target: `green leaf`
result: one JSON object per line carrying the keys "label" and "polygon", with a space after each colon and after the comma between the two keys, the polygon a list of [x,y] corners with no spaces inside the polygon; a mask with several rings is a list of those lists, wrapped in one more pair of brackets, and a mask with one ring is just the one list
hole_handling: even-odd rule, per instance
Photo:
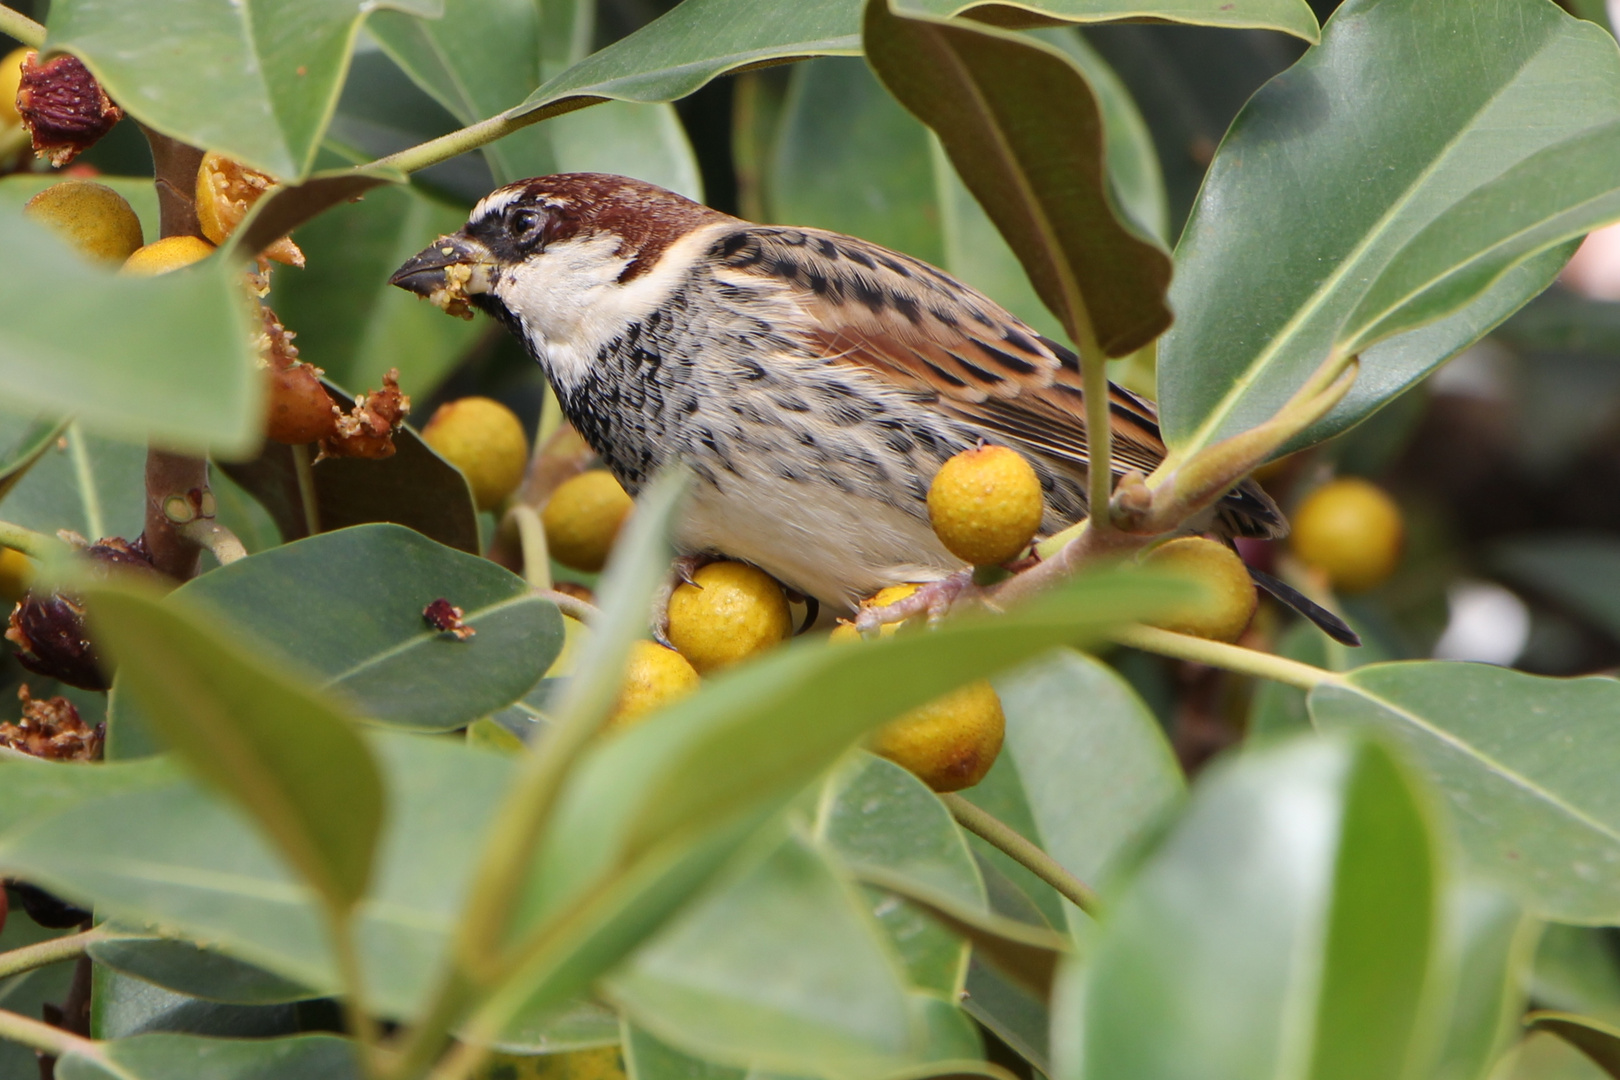
{"label": "green leaf", "polygon": [[133,538],[144,528],[144,487],[145,447],[86,434],[82,425],[74,424],[40,447],[37,441],[44,422],[0,413],[0,441],[15,448],[12,453],[24,458],[31,446],[40,448],[40,456],[3,496],[1,518],[52,536],[60,529],[69,529],[92,540],[113,536]]}
{"label": "green leaf", "polygon": [[634,1024],[626,1023],[624,1030],[624,1058],[629,1080],[744,1080],[750,1070],[710,1062],[684,1052]]}
{"label": "green leaf", "polygon": [[1451,1009],[1432,1080],[1476,1080],[1485,1075],[1520,1033],[1520,1019],[1524,1013],[1531,960],[1539,927],[1510,898],[1495,890],[1475,886],[1450,889],[1448,894],[1447,953],[1452,971]]}
{"label": "green leaf", "polygon": [[797,1074],[821,1075],[903,1062],[918,1051],[899,964],[884,944],[859,895],[808,842],[796,836],[718,882],[606,980],[608,994],[639,1025],[706,1058]]}
{"label": "green leaf", "polygon": [[264,1038],[299,1033],[299,1006],[292,1003],[247,1005],[216,1002],[180,994],[98,964],[92,965],[90,1035],[99,1040],[122,1039],[139,1035],[168,1032],[217,1038]]}
{"label": "green leaf", "polygon": [[[1458,267],[1492,244],[1489,222],[1465,237],[1453,227],[1469,201],[1490,202],[1511,171],[1551,148],[1620,119],[1620,58],[1609,35],[1538,0],[1481,5],[1465,0],[1351,0],[1328,22],[1321,45],[1255,96],[1237,118],[1210,168],[1198,205],[1178,247],[1178,272],[1171,299],[1179,321],[1161,345],[1160,372],[1164,433],[1175,454],[1184,456],[1270,418],[1335,349],[1361,348],[1387,305],[1356,314],[1383,274],[1394,296],[1429,272],[1416,269],[1453,259]],[[1537,241],[1495,261],[1491,272],[1425,309],[1421,317],[1447,319],[1364,352],[1362,375],[1346,400],[1295,445],[1320,440],[1356,422],[1428,372],[1543,288],[1567,253],[1558,248],[1516,264],[1559,239],[1542,228]],[[1564,159],[1556,167],[1524,165],[1549,181],[1519,212],[1550,219],[1569,207],[1557,185]]]}
{"label": "green leaf", "polygon": [[1431,1020],[1422,1007],[1436,952],[1438,889],[1435,840],[1419,797],[1386,752],[1371,745],[1309,739],[1242,756],[1208,772],[1184,814],[1115,905],[1085,972],[1082,993],[1065,994],[1053,1020],[1067,1059],[1058,1062],[1058,1075],[1066,1078],[1148,1076],[1352,1078],[1416,1075],[1431,1047]]}
{"label": "green leaf", "polygon": [[154,26],[147,11],[86,0],[60,0],[51,7],[47,49],[73,52],[85,62],[110,96],[135,118],[163,133],[191,145],[218,150],[283,180],[300,180],[309,172],[322,136],[334,110],[360,26],[367,13],[380,5],[431,17],[442,9],[434,0],[337,0],[260,0],[247,4],[205,0],[168,12],[161,26]]}
{"label": "green leaf", "polygon": [[168,759],[156,758],[133,762],[96,763],[93,767],[84,767],[83,763],[55,763],[17,753],[0,755],[0,826],[0,841],[21,832],[47,818],[81,804],[124,791],[164,787],[175,783],[177,771]]}
{"label": "green leaf", "polygon": [[1169,256],[1117,217],[1104,163],[1102,115],[1088,79],[1060,50],[1014,34],[935,18],[902,16],[888,10],[887,0],[872,0],[867,7],[864,39],[869,62],[895,96],[938,134],[956,169],[1023,262],[1038,293],[1076,341],[1093,336],[1107,355],[1125,355],[1155,339],[1171,321],[1164,297],[1170,274]]}
{"label": "green leaf", "polygon": [[93,960],[121,973],[181,994],[209,1001],[253,1005],[277,1004],[304,1000],[319,996],[316,992],[237,959],[183,940],[131,935],[95,941],[88,950]]}
{"label": "green leaf", "polygon": [[[741,8],[728,0],[685,0],[674,9],[617,42],[589,56],[549,80],[509,115],[520,116],[540,109],[553,116],[604,99],[648,102],[671,101],[688,95],[716,77],[734,71],[818,56],[860,54],[862,0],[809,0],[782,6],[756,4]],[[1152,19],[1236,26],[1267,26],[1316,40],[1316,22],[1301,0],[1246,0],[1215,6],[1184,0],[1148,4],[1114,3],[1100,5],[1092,0],[1028,0],[1024,2],[954,0],[944,12],[938,0],[920,0],[937,14],[966,10],[992,18],[1011,12],[1017,25]]]}
{"label": "green leaf", "polygon": [[58,1059],[55,1074],[63,1080],[262,1080],[269,1077],[297,1077],[301,1080],[358,1080],[363,1075],[353,1042],[330,1035],[305,1035],[280,1039],[215,1039],[179,1034],[148,1034],[94,1044],[94,1051],[73,1051]]}
{"label": "green leaf", "polygon": [[1087,655],[1066,648],[1049,654],[1046,658],[998,677],[995,683],[1008,719],[1004,751],[1015,763],[1038,833],[1030,838],[1088,885],[1105,884],[1119,861],[1162,821],[1183,797],[1184,783],[1179,765],[1153,714],[1123,679],[1109,667]]}
{"label": "green leaf", "polygon": [[1538,1007],[1555,1011],[1582,1013],[1620,1027],[1620,968],[1609,941],[1609,930],[1600,928],[1578,927],[1554,923],[1545,926],[1535,956],[1531,998]]}
{"label": "green leaf", "polygon": [[[397,453],[385,459],[331,458],[312,466],[310,474],[315,494],[315,516],[319,531],[333,531],[364,524],[387,522],[405,526],[446,546],[474,554],[480,553],[477,513],[468,484],[459,470],[431,449],[414,429],[406,425],[392,435]],[[217,464],[235,481],[262,503],[286,539],[293,540],[309,536],[295,453],[314,453],[313,448],[301,449],[267,442],[259,456],[251,461]],[[353,399],[327,382],[328,394],[347,411]]]}
{"label": "green leaf", "polygon": [[174,448],[242,454],[259,443],[261,381],[255,373],[239,281],[223,260],[215,259],[155,278],[125,277],[84,260],[54,233],[14,212],[0,208],[0,248],[28,253],[28,273],[7,275],[0,282],[0,394],[11,411],[76,417],[97,434],[157,440]]}
{"label": "green leaf", "polygon": [[[562,646],[562,620],[554,605],[535,596],[522,579],[491,562],[444,547],[408,529],[383,523],[330,532],[252,556],[190,581],[175,593],[175,603],[191,603],[233,617],[246,640],[257,640],[316,677],[313,684],[345,701],[358,715],[403,727],[432,731],[457,729],[524,696],[539,680]],[[475,635],[463,641],[438,631],[424,621],[423,608],[440,597],[461,608]],[[114,694],[114,726],[124,719],[123,683]]]}
{"label": "green leaf", "polygon": [[[1278,656],[1334,671],[1347,671],[1354,667],[1395,659],[1373,634],[1361,630],[1363,645],[1357,648],[1347,647],[1330,639],[1311,623],[1301,620],[1285,632],[1275,648]],[[1302,733],[1310,728],[1310,718],[1307,706],[1307,692],[1303,689],[1262,679],[1256,687],[1248,719],[1248,746],[1266,738]]]}
{"label": "green leaf", "polygon": [[1011,28],[1052,25],[1061,22],[1087,24],[1144,20],[1165,21],[1189,25],[1278,30],[1314,43],[1320,37],[1315,15],[1305,0],[1250,0],[1212,5],[1202,0],[1047,0],[896,0],[895,6],[898,10],[943,16],[963,14],[967,17]]}
{"label": "green leaf", "polygon": [[1620,1027],[1616,1027],[1591,1018],[1572,1014],[1538,1011],[1526,1016],[1526,1026],[1532,1030],[1551,1032],[1574,1046],[1612,1077],[1620,1076]]}
{"label": "green leaf", "polygon": [[1550,535],[1543,533],[1530,538],[1500,542],[1491,551],[1491,562],[1513,580],[1523,583],[1566,609],[1584,616],[1612,637],[1620,638],[1620,542],[1600,535]]}
{"label": "green leaf", "polygon": [[[69,426],[68,422],[42,418],[18,423],[21,429],[13,443],[0,452],[0,501],[5,498],[59,439],[64,439]],[[11,425],[6,422],[21,419],[0,415],[0,424]]]}
{"label": "green leaf", "polygon": [[[0,760],[0,822],[12,823],[10,799],[34,811],[0,833],[0,870],[90,904],[126,926],[143,926],[198,942],[318,991],[330,993],[340,985],[316,899],[246,820],[160,761],[98,766],[18,766]],[[368,897],[357,907],[355,934],[372,1006],[384,1016],[406,1018],[419,1009],[441,971],[455,919],[462,907],[477,847],[467,842],[488,830],[512,770],[511,760],[443,739],[374,735],[368,741],[384,773],[389,809]]]}
{"label": "green leaf", "polygon": [[350,910],[367,889],[383,813],[382,780],[367,749],[343,715],[323,698],[249,653],[186,601],[159,602],[141,590],[98,583],[84,591],[96,640],[119,662],[121,690],[141,701],[147,720],[190,768],[252,816],[283,854],[338,915]]}
{"label": "green leaf", "polygon": [[542,1017],[527,1016],[508,1026],[491,1045],[503,1052],[525,1054],[555,1054],[619,1044],[621,1035],[621,1019],[614,1010],[593,1000],[581,1000],[563,1009],[547,1013]]}
{"label": "green leaf", "polygon": [[1538,916],[1572,922],[1611,922],[1620,912],[1620,809],[1608,764],[1620,753],[1620,736],[1608,719],[1620,706],[1620,683],[1608,678],[1548,679],[1484,665],[1420,662],[1370,666],[1350,673],[1341,685],[1323,684],[1312,691],[1308,704],[1315,724],[1327,730],[1375,731],[1401,744],[1446,797],[1466,861],[1478,874],[1510,886]]}
{"label": "green leaf", "polygon": [[348,388],[376,387],[389,368],[398,368],[402,388],[422,401],[485,330],[480,324],[444,317],[438,310],[387,284],[388,275],[432,237],[457,230],[465,219],[465,209],[432,199],[409,185],[376,189],[359,202],[339,205],[300,228],[295,235],[309,262],[305,269],[277,272],[269,302],[296,336],[301,359],[322,368],[330,380]]}

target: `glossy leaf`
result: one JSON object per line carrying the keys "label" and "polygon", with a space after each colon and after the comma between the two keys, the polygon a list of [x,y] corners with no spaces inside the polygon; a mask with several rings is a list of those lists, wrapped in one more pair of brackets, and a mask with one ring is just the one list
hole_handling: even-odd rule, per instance
{"label": "glossy leaf", "polygon": [[431,17],[443,10],[435,0],[343,0],[337,3],[279,0],[245,4],[208,0],[173,9],[157,27],[143,10],[82,0],[62,0],[51,7],[47,48],[77,54],[124,110],[151,127],[190,145],[219,150],[283,180],[302,179],[308,172],[339,95],[357,33],[367,12],[380,5]]}
{"label": "glossy leaf", "polygon": [[[665,1039],[713,1058],[788,1072],[834,1072],[905,1060],[914,1051],[901,972],[856,892],[804,840],[794,837],[744,871],[716,884],[606,981],[609,994],[638,1023]],[[808,1062],[819,1062],[824,1068],[805,1070]]]}
{"label": "glossy leaf", "polygon": [[94,1051],[74,1051],[59,1058],[55,1074],[63,1080],[255,1080],[275,1076],[296,1076],[303,1080],[357,1080],[363,1075],[353,1042],[330,1035],[306,1035],[273,1040],[211,1039],[179,1034],[149,1034],[94,1044]]}
{"label": "glossy leaf", "polygon": [[1429,1075],[1436,1080],[1475,1080],[1486,1075],[1505,1050],[1517,1039],[1524,1010],[1537,927],[1508,896],[1493,889],[1474,886],[1450,889],[1445,926],[1448,932],[1446,950],[1452,971],[1449,1015],[1444,1031],[1444,1039]]}
{"label": "glossy leaf", "polygon": [[619,1044],[622,1020],[614,1010],[593,1000],[581,1000],[566,1008],[537,1017],[522,1017],[515,1023],[508,1026],[492,1044],[499,1051],[521,1054],[556,1054]]}
{"label": "glossy leaf", "polygon": [[1514,581],[1522,583],[1566,609],[1581,614],[1610,635],[1620,639],[1620,543],[1604,536],[1544,535],[1498,544],[1492,552],[1492,562]]}
{"label": "glossy leaf", "polygon": [[[122,765],[29,765],[22,774],[34,789],[18,791],[18,803],[30,808],[17,827],[0,832],[0,872],[37,881],[61,895],[89,903],[123,923],[180,934],[295,982],[329,994],[340,984],[315,898],[245,819],[159,761]],[[508,758],[470,750],[451,740],[375,735],[368,741],[384,771],[389,809],[369,893],[356,910],[356,938],[372,1006],[386,1016],[408,1017],[419,1007],[441,969],[454,921],[461,909],[476,849],[466,841],[488,829],[512,768]],[[12,795],[12,764],[0,760],[0,812]],[[167,783],[154,784],[152,769],[169,772]],[[60,844],[61,834],[80,838],[74,845]],[[99,785],[106,794],[88,796]]]}
{"label": "glossy leaf", "polygon": [[[443,18],[426,20],[388,12],[379,13],[371,23],[372,31],[414,80],[462,123],[469,124],[498,113],[525,99],[539,85],[542,69],[559,65],[543,62],[545,48],[564,49],[590,34],[590,26],[561,28],[556,38],[540,34],[541,8],[530,0],[448,0]],[[592,110],[588,117],[562,117],[512,133],[483,148],[498,183],[570,170],[628,174],[701,199],[701,182],[684,130],[670,107],[617,102]],[[582,58],[564,53],[565,61]]]}
{"label": "glossy leaf", "polygon": [[1014,34],[933,18],[900,16],[888,10],[887,0],[868,3],[863,37],[869,62],[894,95],[937,133],[958,172],[1020,258],[1038,294],[1076,341],[1093,335],[1107,355],[1126,355],[1157,337],[1171,321],[1164,297],[1170,274],[1170,257],[1117,217],[1103,160],[1105,145],[1100,108],[1087,79],[1061,51]]}
{"label": "glossy leaf", "polygon": [[[862,0],[808,0],[783,7],[754,5],[741,9],[725,0],[686,0],[671,11],[550,79],[510,114],[519,115],[540,109],[553,114],[590,104],[593,98],[649,102],[678,100],[726,72],[817,56],[860,54]],[[907,4],[938,14],[967,10],[990,18],[1010,14],[1015,25],[1028,25],[1160,18],[1204,24],[1262,25],[1315,39],[1315,19],[1299,0],[1245,0],[1214,6],[1175,0],[1168,3],[1099,5],[1088,0],[968,0],[907,0]]]}
{"label": "glossy leaf", "polygon": [[1607,929],[1580,927],[1554,923],[1544,927],[1535,955],[1530,997],[1538,1007],[1554,1011],[1581,1013],[1620,1027],[1620,967],[1609,945]]}
{"label": "glossy leaf", "polygon": [[[334,692],[364,717],[423,730],[450,730],[522,698],[539,680],[562,645],[561,619],[554,605],[536,597],[519,577],[490,562],[444,547],[406,528],[376,523],[325,534],[250,557],[190,582],[175,594],[178,601],[190,601],[237,618],[247,632],[319,677],[317,685]],[[438,598],[450,599],[476,633],[464,641],[437,631],[423,620],[423,608]]]}
{"label": "glossy leaf", "polygon": [[1554,680],[1483,665],[1426,662],[1378,665],[1352,671],[1343,684],[1317,686],[1308,700],[1313,721],[1324,729],[1374,731],[1401,744],[1446,797],[1466,861],[1475,872],[1511,887],[1537,915],[1572,922],[1611,922],[1620,912],[1620,811],[1608,765],[1620,751],[1620,737],[1607,719],[1620,704],[1620,682],[1605,678]]}
{"label": "glossy leaf", "polygon": [[92,966],[90,1035],[102,1041],[156,1033],[171,1033],[221,1038],[269,1038],[299,1033],[299,1006],[291,1003],[273,1004],[229,1004],[183,995],[99,964]]}
{"label": "glossy leaf", "polygon": [[1386,752],[1370,745],[1304,740],[1244,756],[1206,774],[1183,816],[1115,904],[1088,966],[1080,993],[1064,994],[1053,1030],[1065,1034],[1058,1075],[1066,1077],[1392,1077],[1415,1074],[1430,1046],[1432,1020],[1420,1008],[1434,964],[1439,887],[1434,837],[1418,796]]}
{"label": "glossy leaf", "polygon": [[[477,512],[468,486],[460,471],[430,448],[413,428],[407,426],[394,433],[395,455],[384,459],[331,458],[311,467],[319,531],[333,531],[356,525],[384,522],[405,526],[444,545],[475,554],[479,553]],[[264,505],[288,541],[310,535],[292,447],[267,442],[258,458],[244,462],[220,462],[220,467]],[[353,400],[328,382],[327,391],[342,408],[348,409]]]}
{"label": "glossy leaf", "polygon": [[1538,1011],[1526,1016],[1526,1026],[1534,1030],[1551,1032],[1577,1048],[1611,1077],[1620,1076],[1620,1027],[1616,1027],[1591,1018],[1572,1014]]}
{"label": "glossy leaf", "polygon": [[1165,437],[1177,453],[1188,454],[1269,418],[1335,349],[1356,350],[1371,342],[1387,303],[1356,313],[1385,274],[1392,297],[1432,272],[1418,266],[1461,267],[1489,246],[1499,210],[1472,232],[1452,228],[1467,206],[1491,201],[1516,169],[1538,170],[1547,185],[1515,213],[1528,214],[1541,239],[1492,262],[1492,270],[1388,329],[1407,329],[1425,320],[1441,320],[1362,352],[1363,372],[1348,398],[1297,443],[1320,440],[1359,420],[1495,324],[1545,286],[1568,253],[1542,225],[1572,207],[1555,183],[1564,168],[1536,155],[1620,119],[1620,60],[1607,33],[1536,0],[1482,6],[1465,0],[1378,2],[1352,0],[1330,19],[1321,46],[1255,96],[1239,116],[1217,155],[1178,249],[1178,275],[1171,296],[1179,321],[1162,344],[1160,374]]}
{"label": "glossy leaf", "polygon": [[[93,540],[113,535],[133,539],[144,527],[144,484],[145,448],[136,444],[103,439],[85,432],[82,425],[74,424],[46,443],[38,459],[3,497],[0,518],[49,535],[66,528]],[[23,447],[39,434],[39,422],[0,413],[0,442],[12,441],[13,446]]]}
{"label": "glossy leaf", "polygon": [[8,274],[0,282],[0,393],[10,410],[76,416],[90,431],[134,439],[152,438],[179,449],[205,449],[238,454],[253,449],[259,438],[260,379],[255,375],[238,282],[220,259],[154,278],[123,277],[81,258],[53,233],[16,212],[0,209],[0,247],[30,253],[28,274]]}
{"label": "glossy leaf", "polygon": [[1179,766],[1158,722],[1126,682],[1109,667],[1082,653],[1066,649],[996,679],[1008,723],[1005,751],[1014,760],[1039,834],[1031,838],[1081,880],[1095,886],[1105,883],[1121,857],[1142,841],[1179,802],[1185,789]]}
{"label": "glossy leaf", "polygon": [[184,600],[161,603],[144,591],[98,584],[85,592],[97,641],[119,663],[120,690],[140,701],[146,719],[194,772],[252,816],[284,856],[338,914],[348,912],[366,890],[383,813],[382,781],[372,758],[344,715],[326,700],[250,653]]}
{"label": "glossy leaf", "polygon": [[93,942],[89,950],[92,960],[124,974],[187,996],[217,1002],[253,1005],[276,1004],[305,1000],[319,995],[314,991],[236,959],[183,940],[130,935]]}
{"label": "glossy leaf", "polygon": [[433,199],[406,185],[372,190],[360,202],[338,205],[298,230],[296,236],[309,264],[303,269],[277,272],[269,301],[285,324],[296,332],[300,358],[323,369],[333,383],[359,389],[378,386],[388,368],[398,368],[402,388],[420,400],[431,392],[486,328],[478,323],[444,317],[440,311],[387,284],[388,275],[434,237],[461,227],[466,209]]}
{"label": "glossy leaf", "polygon": [[1192,25],[1279,30],[1313,43],[1320,37],[1315,16],[1305,0],[1252,0],[1214,5],[1194,0],[1064,0],[894,0],[896,9],[943,16],[960,14],[997,25],[1020,28],[1066,22],[1085,24],[1148,19]]}

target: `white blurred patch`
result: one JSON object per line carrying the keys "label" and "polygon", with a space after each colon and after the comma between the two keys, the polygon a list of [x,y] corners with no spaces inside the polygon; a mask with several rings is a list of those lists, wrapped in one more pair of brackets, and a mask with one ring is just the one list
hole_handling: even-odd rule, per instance
{"label": "white blurred patch", "polygon": [[1504,401],[1509,395],[1513,354],[1506,346],[1487,338],[1464,350],[1436,372],[1428,382],[1433,393],[1493,401]]}
{"label": "white blurred patch", "polygon": [[1510,664],[1519,656],[1527,642],[1530,630],[1530,613],[1524,602],[1512,592],[1496,584],[1477,581],[1459,581],[1448,590],[1449,617],[1446,629],[1434,648],[1433,657],[1440,660],[1469,661],[1500,665]]}

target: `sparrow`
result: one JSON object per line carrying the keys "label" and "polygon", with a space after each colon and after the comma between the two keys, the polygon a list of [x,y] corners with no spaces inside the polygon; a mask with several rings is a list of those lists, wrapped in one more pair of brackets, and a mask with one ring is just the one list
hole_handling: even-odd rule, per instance
{"label": "sparrow", "polygon": [[[453,309],[471,304],[506,325],[543,369],[566,417],[632,496],[660,469],[678,460],[694,478],[671,539],[683,556],[722,556],[754,564],[798,592],[843,612],[890,584],[944,581],[968,569],[934,537],[925,503],[931,479],[947,458],[984,442],[1008,445],[1031,461],[1046,497],[1042,534],[1052,534],[1087,516],[1087,442],[1081,374],[1075,353],[1034,330],[981,293],[925,262],[861,239],[813,228],[748,223],[645,182],[611,174],[573,173],[522,180],[483,197],[458,233],[440,237],[394,272],[390,282]],[[1114,470],[1151,473],[1166,454],[1151,401],[1109,385]],[[1223,538],[1284,536],[1288,527],[1275,502],[1252,480],[1244,480],[1222,499],[1201,528]],[[1352,634],[1335,617],[1273,580],[1293,601],[1338,638]]]}

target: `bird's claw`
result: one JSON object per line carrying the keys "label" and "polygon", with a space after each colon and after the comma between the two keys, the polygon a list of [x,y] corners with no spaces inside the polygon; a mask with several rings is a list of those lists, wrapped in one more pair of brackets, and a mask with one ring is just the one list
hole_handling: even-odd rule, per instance
{"label": "bird's claw", "polygon": [[714,560],[711,556],[695,555],[678,556],[672,561],[670,574],[653,595],[650,616],[650,632],[654,641],[667,648],[676,648],[668,638],[669,617],[669,603],[675,589],[681,585],[690,585],[696,588],[702,588],[693,577],[696,571]]}
{"label": "bird's claw", "polygon": [[926,615],[930,626],[937,626],[952,609],[964,601],[983,602],[982,590],[974,583],[972,571],[964,570],[940,580],[923,584],[909,596],[880,607],[865,607],[857,614],[855,625],[862,636],[868,637],[879,633],[883,626],[901,622],[919,615]]}

